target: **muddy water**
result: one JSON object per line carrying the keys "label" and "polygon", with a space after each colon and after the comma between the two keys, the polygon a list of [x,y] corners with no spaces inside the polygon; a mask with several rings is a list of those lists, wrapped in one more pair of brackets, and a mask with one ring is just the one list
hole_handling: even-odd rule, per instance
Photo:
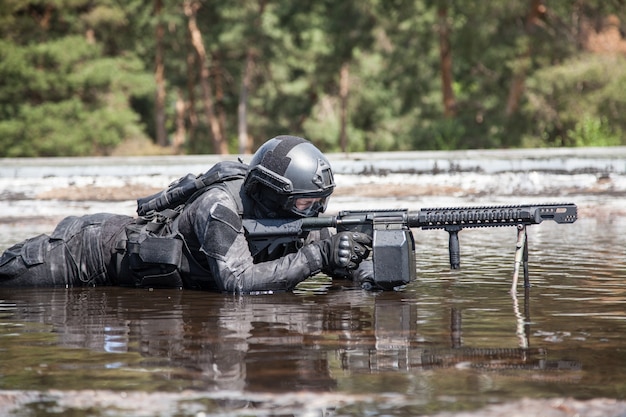
{"label": "muddy water", "polygon": [[450,271],[447,263],[446,232],[416,230],[419,278],[400,292],[371,293],[320,276],[305,282],[294,293],[250,296],[238,296],[189,291],[143,290],[112,288],[1,291],[0,298],[0,390],[4,390],[4,412],[22,416],[49,415],[59,412],[75,415],[278,415],[351,416],[374,415],[408,416],[446,411],[473,410],[489,404],[524,398],[574,397],[581,399],[602,397],[620,399],[626,398],[626,218],[585,218],[572,225],[543,224],[529,228],[531,290],[519,287],[515,298],[509,295],[516,232],[511,228],[461,231],[462,269]]}
{"label": "muddy water", "polygon": [[[486,154],[467,162],[465,154],[410,154],[384,167],[385,175],[352,175],[385,162],[385,154],[371,161],[363,155],[348,161],[343,154],[333,159],[339,189],[328,211],[346,209],[535,203],[571,201],[579,205],[580,220],[568,226],[546,222],[529,228],[531,289],[518,288],[514,298],[510,293],[516,232],[512,227],[461,231],[461,270],[449,270],[446,232],[416,230],[418,279],[399,292],[371,293],[320,275],[301,284],[294,293],[242,296],[183,291],[106,288],[76,289],[0,290],[0,415],[17,416],[301,416],[410,416],[478,410],[476,415],[487,415],[482,407],[491,404],[510,406],[497,415],[515,415],[521,398],[539,406],[527,415],[555,415],[556,411],[581,410],[566,399],[553,406],[535,400],[560,398],[597,399],[583,407],[606,406],[599,398],[626,400],[626,177],[623,163],[626,150],[589,160],[587,150],[546,158],[542,149],[536,155]],[[0,169],[0,251],[31,235],[50,232],[60,217],[106,211],[132,215],[135,196],[125,195],[131,189],[165,184],[187,172],[201,172],[211,161],[204,157],[179,160],[3,160]],[[118,189],[115,201],[87,201],[113,189]],[[626,402],[621,402],[605,415],[625,415]],[[472,168],[465,172],[439,172],[448,165]],[[76,196],[85,190],[97,193]]]}

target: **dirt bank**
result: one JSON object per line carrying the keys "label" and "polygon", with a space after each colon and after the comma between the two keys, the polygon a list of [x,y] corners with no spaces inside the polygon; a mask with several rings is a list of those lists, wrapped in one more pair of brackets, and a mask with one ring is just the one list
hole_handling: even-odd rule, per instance
{"label": "dirt bank", "polygon": [[[622,176],[582,178],[571,177],[571,181],[562,179],[558,182],[548,174],[533,180],[536,184],[528,184],[524,189],[524,182],[518,183],[514,181],[520,176],[510,175],[489,175],[469,174],[462,176],[419,176],[407,174],[383,177],[369,176],[338,176],[338,185],[330,202],[339,199],[344,203],[337,209],[342,209],[354,202],[380,201],[382,205],[386,201],[394,201],[411,209],[421,206],[430,206],[444,204],[469,205],[519,204],[539,199],[543,202],[572,202],[578,205],[580,217],[616,216],[626,216],[626,179]],[[85,206],[95,202],[132,202],[137,199],[159,192],[168,184],[164,180],[163,187],[137,183],[126,183],[115,185],[100,184],[96,183],[80,185],[68,185],[46,189],[31,197],[33,200],[48,201],[56,201],[60,206],[65,202],[83,202]],[[5,217],[2,222],[15,221],[15,218]],[[5,201],[13,198],[5,195]]]}

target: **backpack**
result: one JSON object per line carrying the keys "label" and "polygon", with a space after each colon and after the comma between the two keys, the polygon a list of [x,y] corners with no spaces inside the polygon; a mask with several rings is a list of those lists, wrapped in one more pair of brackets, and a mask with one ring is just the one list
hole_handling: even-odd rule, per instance
{"label": "backpack", "polygon": [[119,255],[117,259],[117,270],[121,285],[128,284],[144,287],[183,287],[180,271],[183,261],[184,240],[178,233],[175,220],[186,206],[212,187],[231,181],[245,178],[249,167],[242,162],[224,161],[217,163],[205,173],[198,175],[188,174],[170,184],[165,190],[137,200],[137,212],[139,217],[126,227],[126,239],[119,242],[116,248]]}
{"label": "backpack", "polygon": [[169,185],[167,189],[152,195],[137,200],[137,212],[139,216],[144,216],[153,211],[157,212],[169,209],[175,209],[181,204],[186,204],[197,193],[205,192],[208,187],[214,184],[236,179],[244,179],[248,170],[248,166],[242,162],[228,161],[222,161],[217,163],[205,173],[196,176],[189,174],[180,178]]}

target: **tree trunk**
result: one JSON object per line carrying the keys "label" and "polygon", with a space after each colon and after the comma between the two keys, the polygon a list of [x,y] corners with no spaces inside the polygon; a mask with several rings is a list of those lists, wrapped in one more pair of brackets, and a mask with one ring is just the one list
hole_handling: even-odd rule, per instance
{"label": "tree trunk", "polygon": [[447,6],[441,4],[438,8],[439,32],[440,64],[444,114],[445,117],[451,118],[456,115],[456,103],[452,86],[453,82],[452,67],[452,52],[450,42],[450,28],[448,22]]}
{"label": "tree trunk", "polygon": [[238,131],[239,153],[244,154],[251,152],[251,144],[249,141],[247,123],[247,116],[248,96],[251,86],[252,75],[255,61],[253,48],[249,47],[247,53],[242,78],[238,108]]}
{"label": "tree trunk", "polygon": [[155,109],[155,121],[156,143],[164,147],[168,145],[167,131],[165,125],[166,116],[165,111],[165,104],[166,94],[164,72],[163,41],[164,33],[163,22],[161,22],[162,4],[162,0],[155,0],[154,9],[155,15],[157,20],[155,32],[156,41],[155,62],[155,82],[156,86]]}
{"label": "tree trunk", "polygon": [[339,139],[341,151],[345,153],[348,149],[347,125],[348,121],[348,101],[350,85],[349,68],[348,62],[341,65],[340,74],[340,130]]}
{"label": "tree trunk", "polygon": [[214,98],[209,77],[210,74],[207,59],[206,51],[203,44],[202,35],[197,25],[196,18],[197,11],[200,6],[198,2],[193,0],[186,0],[184,3],[184,9],[185,13],[188,18],[188,27],[191,37],[191,41],[198,57],[198,63],[200,71],[200,80],[206,117],[211,129],[213,149],[215,153],[224,155],[228,153],[228,146],[221,132],[218,119],[215,114],[214,103]]}
{"label": "tree trunk", "polygon": [[[238,131],[239,153],[244,154],[251,153],[252,149],[252,143],[249,139],[247,118],[248,110],[248,99],[252,86],[252,80],[255,68],[256,57],[257,53],[255,47],[249,47],[246,54],[245,63],[243,68],[238,107]],[[259,5],[258,14],[254,22],[255,31],[259,32],[261,25],[261,17],[265,10],[267,0],[258,0],[258,7]]]}
{"label": "tree trunk", "polygon": [[543,0],[530,0],[530,8],[525,23],[525,32],[528,40],[526,49],[518,59],[521,63],[514,73],[507,100],[505,111],[506,116],[509,117],[516,113],[519,107],[519,103],[525,88],[525,82],[530,66],[530,62],[532,55],[532,45],[531,38],[534,28],[540,24],[541,17],[545,14],[546,10]]}
{"label": "tree trunk", "polygon": [[224,92],[224,71],[222,65],[222,61],[219,55],[212,55],[212,72],[215,88],[215,110],[221,137],[226,137],[226,115],[223,104],[225,95]]}
{"label": "tree trunk", "polygon": [[42,14],[32,13],[30,15],[36,22],[42,30],[47,31],[50,27],[50,23],[51,19],[54,14],[55,10],[55,6],[51,4],[45,5],[45,9]]}
{"label": "tree trunk", "polygon": [[174,153],[180,154],[185,142],[186,133],[185,122],[185,115],[186,105],[182,94],[180,90],[177,90],[177,98],[175,107],[176,111],[176,129],[173,142]]}
{"label": "tree trunk", "polygon": [[196,66],[196,55],[193,51],[189,51],[186,61],[187,73],[186,81],[187,85],[187,91],[188,99],[186,109],[189,122],[188,136],[191,148],[193,148],[195,143],[195,134],[198,124],[198,116],[196,112],[195,87],[196,73],[194,69]]}

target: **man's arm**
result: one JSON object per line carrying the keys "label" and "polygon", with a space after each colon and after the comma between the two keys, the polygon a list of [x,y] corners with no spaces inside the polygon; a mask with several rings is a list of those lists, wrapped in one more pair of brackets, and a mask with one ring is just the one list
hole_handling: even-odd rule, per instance
{"label": "man's arm", "polygon": [[300,282],[317,273],[324,267],[324,261],[320,248],[316,245],[307,245],[298,251],[275,260],[255,264],[251,255],[243,227],[234,202],[228,194],[222,190],[215,188],[206,193],[186,209],[196,210],[193,219],[193,230],[200,244],[200,251],[206,256],[209,267],[218,287],[223,291],[234,292],[266,291],[271,290],[291,290]]}

